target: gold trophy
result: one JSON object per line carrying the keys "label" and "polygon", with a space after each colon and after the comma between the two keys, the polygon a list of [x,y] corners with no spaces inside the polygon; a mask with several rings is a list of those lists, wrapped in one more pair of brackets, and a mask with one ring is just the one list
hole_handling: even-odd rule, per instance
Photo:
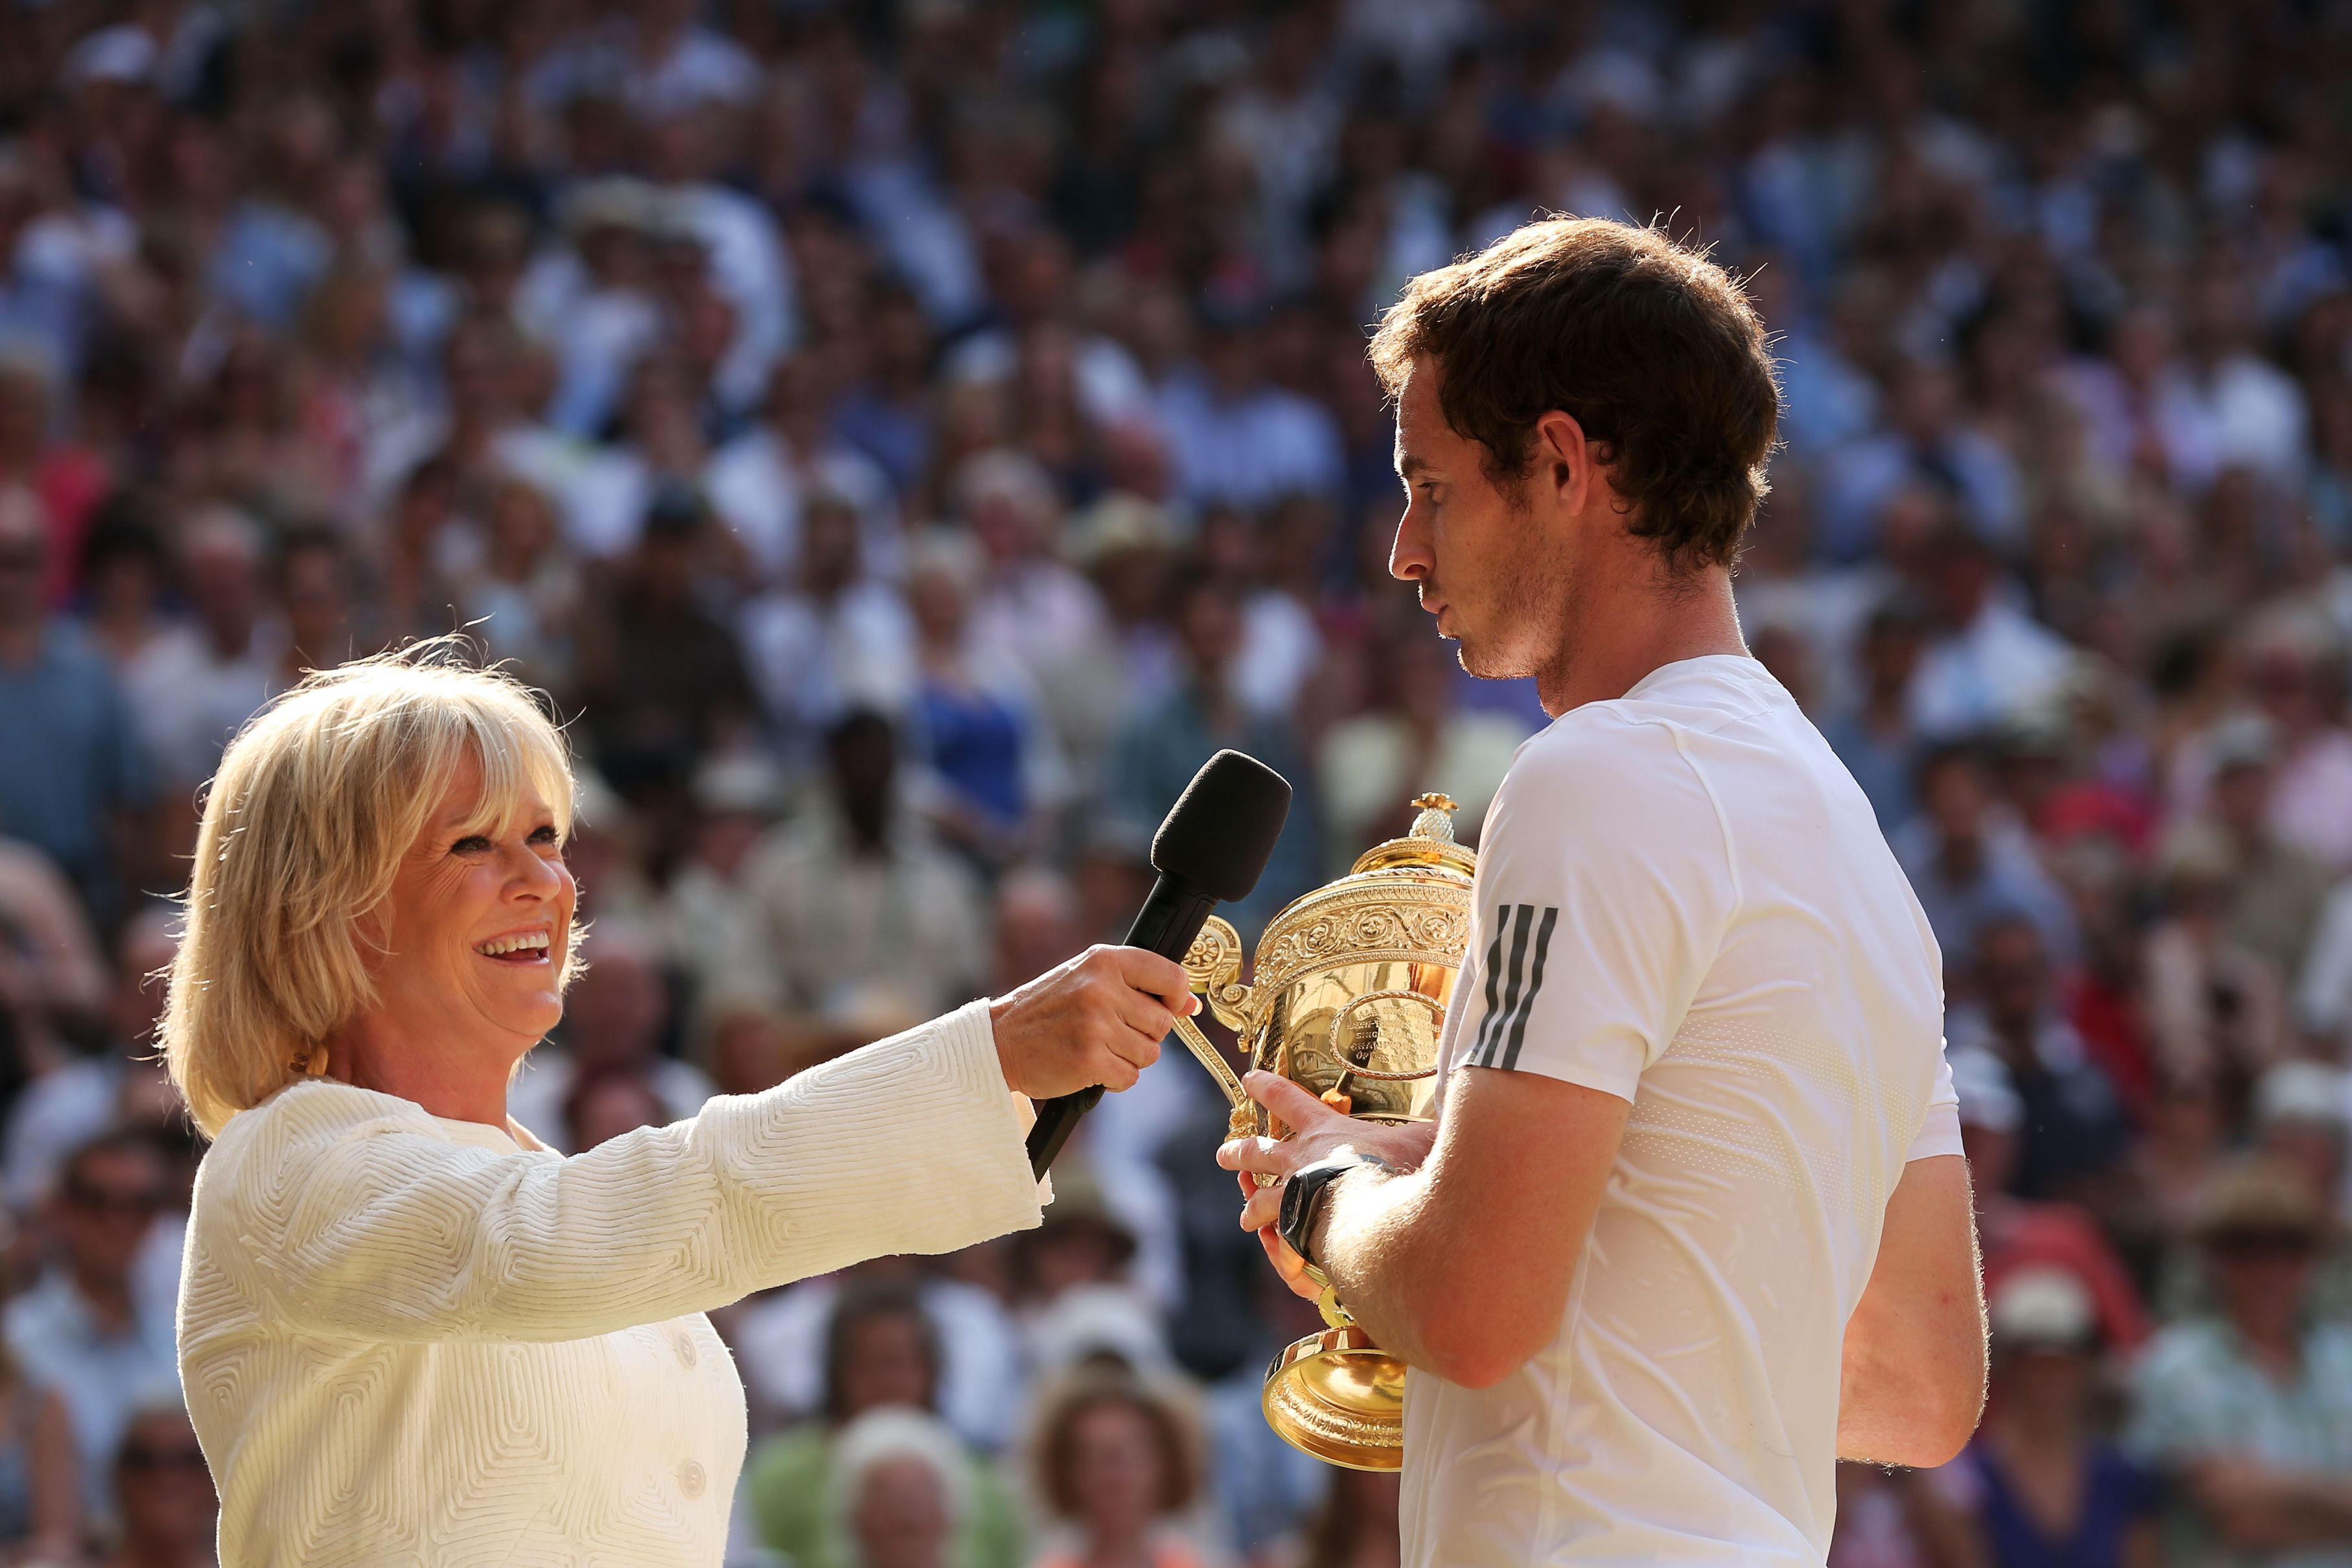
{"label": "gold trophy", "polygon": [[[1426,1121],[1434,1113],[1440,1031],[1466,948],[1475,853],[1454,841],[1451,799],[1428,793],[1412,802],[1419,810],[1409,834],[1366,851],[1347,876],[1294,900],[1270,921],[1256,949],[1252,986],[1239,983],[1243,955],[1237,932],[1223,918],[1210,917],[1183,961],[1193,984],[1217,1019],[1234,1030],[1253,1067],[1288,1078],[1343,1113],[1386,1124]],[[1404,1365],[1354,1322],[1319,1271],[1308,1266],[1327,1327],[1288,1346],[1268,1367],[1263,1406],[1273,1430],[1294,1446],[1330,1463],[1368,1470],[1396,1470],[1401,1465]],[[1178,1019],[1177,1031],[1233,1102],[1232,1136],[1287,1136],[1290,1131],[1247,1097],[1237,1077],[1190,1019]]]}

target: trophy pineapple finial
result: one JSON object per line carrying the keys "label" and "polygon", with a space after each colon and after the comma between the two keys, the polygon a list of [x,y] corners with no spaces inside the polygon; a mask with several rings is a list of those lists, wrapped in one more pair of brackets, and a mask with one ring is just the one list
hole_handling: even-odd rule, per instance
{"label": "trophy pineapple finial", "polygon": [[1411,803],[1418,812],[1410,831],[1411,836],[1432,839],[1449,843],[1456,841],[1451,816],[1457,804],[1444,793],[1433,791],[1418,796]]}

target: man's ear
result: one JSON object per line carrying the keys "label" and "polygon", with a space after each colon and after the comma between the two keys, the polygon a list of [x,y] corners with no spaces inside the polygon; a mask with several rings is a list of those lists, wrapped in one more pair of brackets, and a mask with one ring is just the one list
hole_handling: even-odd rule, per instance
{"label": "man's ear", "polygon": [[1533,469],[1528,477],[1528,484],[1570,514],[1580,513],[1594,494],[1594,487],[1602,481],[1580,423],[1562,411],[1552,410],[1538,417],[1532,443]]}

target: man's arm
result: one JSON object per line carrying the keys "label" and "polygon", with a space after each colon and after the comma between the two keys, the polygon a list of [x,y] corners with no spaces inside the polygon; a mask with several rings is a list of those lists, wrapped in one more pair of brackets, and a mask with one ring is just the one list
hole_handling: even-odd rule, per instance
{"label": "man's arm", "polygon": [[[1454,1073],[1433,1148],[1416,1170],[1391,1176],[1368,1166],[1332,1185],[1311,1249],[1350,1312],[1381,1345],[1412,1365],[1467,1387],[1488,1387],[1514,1371],[1555,1337],[1631,1107],[1620,1097],[1537,1073],[1465,1066]],[[1239,1140],[1220,1150],[1221,1165],[1281,1176],[1344,1145],[1389,1154],[1376,1130],[1340,1115],[1286,1081],[1253,1073],[1250,1090],[1300,1134],[1288,1141]],[[1295,1288],[1302,1288],[1296,1260],[1272,1234],[1278,1188],[1254,1193],[1242,1222],[1260,1233]]]}
{"label": "man's arm", "polygon": [[1878,1256],[1866,1288],[1846,1326],[1843,1346],[1837,1448],[1842,1458],[1919,1467],[1941,1465],[1958,1454],[1974,1430],[1985,1397],[1987,1336],[1969,1177],[1963,1156],[1939,1154],[1908,1162],[1885,1212]]}

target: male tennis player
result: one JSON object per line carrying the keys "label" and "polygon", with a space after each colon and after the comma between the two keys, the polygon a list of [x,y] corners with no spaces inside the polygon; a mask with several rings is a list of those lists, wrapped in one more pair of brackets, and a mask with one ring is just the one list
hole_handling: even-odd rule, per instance
{"label": "male tennis player", "polygon": [[1469,950],[1444,1030],[1443,1107],[1433,1132],[1349,1122],[1284,1080],[1253,1074],[1250,1091],[1299,1134],[1226,1145],[1222,1164],[1287,1180],[1249,1197],[1243,1215],[1292,1281],[1309,1257],[1378,1343],[1407,1359],[1402,1527],[1407,1564],[1822,1563],[1832,1531],[1835,1459],[1940,1464],[1964,1445],[1981,1404],[1986,1351],[1969,1185],[1941,1041],[1939,954],[1858,786],[1739,636],[1729,575],[1775,440],[1777,396],[1761,323],[1721,268],[1652,231],[1601,220],[1540,222],[1410,284],[1370,350],[1398,407],[1397,468],[1409,494],[1391,559],[1475,676],[1534,676],[1552,725],[1523,746],[1485,823]]}

